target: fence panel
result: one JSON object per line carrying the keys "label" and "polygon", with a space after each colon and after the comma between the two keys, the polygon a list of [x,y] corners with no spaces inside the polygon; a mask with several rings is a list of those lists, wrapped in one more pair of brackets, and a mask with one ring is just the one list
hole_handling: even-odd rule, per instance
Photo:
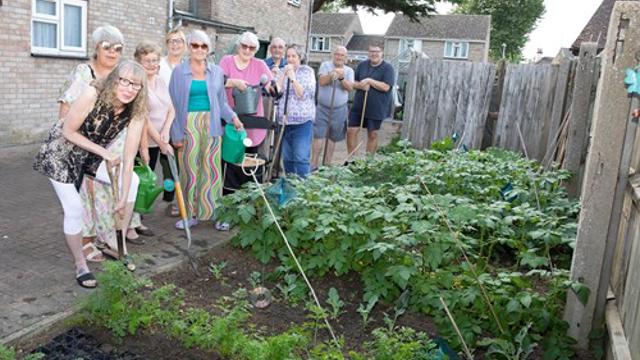
{"label": "fence panel", "polygon": [[490,101],[495,72],[495,66],[488,64],[450,61],[418,58],[414,58],[409,73],[410,79],[405,106],[405,127],[403,131],[403,136],[411,141],[413,145],[419,148],[426,148],[434,141],[451,136],[456,132],[460,137],[460,142],[472,148],[480,148],[482,144],[482,139]]}

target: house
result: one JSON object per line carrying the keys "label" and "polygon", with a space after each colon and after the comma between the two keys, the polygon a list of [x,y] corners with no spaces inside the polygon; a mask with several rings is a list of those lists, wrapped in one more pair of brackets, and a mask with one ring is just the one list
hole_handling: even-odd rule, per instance
{"label": "house", "polygon": [[309,44],[310,42],[309,57],[308,61],[311,66],[318,67],[321,62],[331,60],[331,51],[337,46],[341,45],[346,46],[355,34],[362,34],[363,30],[359,17],[356,13],[315,13],[312,17]]}
{"label": "house", "polygon": [[377,44],[384,43],[385,35],[376,35],[354,34],[351,39],[346,46],[348,51],[349,61],[353,62],[357,62],[365,60],[368,58],[368,49],[371,44]]}
{"label": "house", "polygon": [[[584,42],[597,42],[598,46],[598,52],[602,51],[605,47],[610,19],[616,0],[603,0],[601,4],[582,31],[571,46],[572,53],[577,56],[579,53],[580,45]],[[630,1],[639,1],[637,0],[627,0]]]}
{"label": "house", "polygon": [[408,61],[410,57],[408,49],[421,51],[431,58],[443,58],[449,60],[460,61],[487,62],[489,58],[491,22],[491,17],[487,15],[436,15],[420,18],[420,22],[412,22],[408,17],[401,15],[396,15],[392,21],[385,35],[385,59],[393,59],[400,56],[404,61]]}
{"label": "house", "polygon": [[231,51],[234,38],[238,33],[248,30],[256,32],[261,41],[263,56],[270,38],[277,36],[291,42],[305,44],[308,38],[309,22],[312,0],[133,0],[96,1],[80,0],[14,0],[0,2],[0,61],[0,95],[3,100],[0,104],[0,146],[30,143],[40,141],[56,118],[58,109],[56,102],[61,87],[74,67],[79,63],[88,61],[93,52],[93,45],[90,38],[95,28],[105,24],[114,25],[122,31],[126,42],[122,58],[131,58],[136,44],[145,39],[163,43],[164,35],[169,28],[180,25],[188,29],[205,29],[215,42],[215,57],[219,59],[221,55]]}

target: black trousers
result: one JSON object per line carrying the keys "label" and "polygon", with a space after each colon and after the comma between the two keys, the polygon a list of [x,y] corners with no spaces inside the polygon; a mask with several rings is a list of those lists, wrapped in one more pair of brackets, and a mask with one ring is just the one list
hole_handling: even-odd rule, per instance
{"label": "black trousers", "polygon": [[[159,157],[162,168],[163,180],[169,179],[173,180],[167,156],[161,153],[159,147],[150,147],[148,148],[150,158],[149,165],[152,170],[155,170],[156,165]],[[174,191],[169,191],[171,192],[165,190],[163,194],[163,200],[167,202],[173,202],[175,194]]]}

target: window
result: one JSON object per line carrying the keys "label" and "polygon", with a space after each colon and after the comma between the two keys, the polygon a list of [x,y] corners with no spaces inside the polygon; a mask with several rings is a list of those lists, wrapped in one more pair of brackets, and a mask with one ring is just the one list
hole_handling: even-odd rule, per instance
{"label": "window", "polygon": [[301,6],[301,0],[287,0],[287,3],[291,5],[293,5],[299,7]]}
{"label": "window", "polygon": [[311,49],[312,51],[325,52],[329,52],[330,50],[330,39],[325,37],[320,37],[312,36],[311,39]]}
{"label": "window", "polygon": [[448,41],[445,43],[444,56],[445,58],[468,59],[468,49],[469,45],[468,42],[452,42]]}
{"label": "window", "polygon": [[83,57],[86,56],[87,8],[87,1],[75,0],[32,0],[32,10],[31,47],[32,53],[48,55],[62,55]]}
{"label": "window", "polygon": [[422,43],[421,40],[406,38],[402,38],[404,39],[400,39],[398,57],[399,55],[399,61],[404,62],[409,62],[411,58],[411,51],[408,50],[412,49],[420,52]]}

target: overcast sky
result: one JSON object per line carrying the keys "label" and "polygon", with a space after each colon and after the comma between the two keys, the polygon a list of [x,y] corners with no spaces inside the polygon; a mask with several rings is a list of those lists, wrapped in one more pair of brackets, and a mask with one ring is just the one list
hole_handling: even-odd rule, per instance
{"label": "overcast sky", "polygon": [[[587,23],[600,4],[603,0],[545,0],[546,12],[539,21],[537,27],[530,35],[530,39],[523,52],[524,58],[533,58],[538,48],[542,49],[545,56],[555,56],[561,47],[569,47]],[[371,34],[383,34],[393,18],[393,14],[384,14],[375,16],[365,11],[359,11],[364,32]],[[436,5],[440,14],[447,14],[451,9],[451,5],[445,4]]]}

